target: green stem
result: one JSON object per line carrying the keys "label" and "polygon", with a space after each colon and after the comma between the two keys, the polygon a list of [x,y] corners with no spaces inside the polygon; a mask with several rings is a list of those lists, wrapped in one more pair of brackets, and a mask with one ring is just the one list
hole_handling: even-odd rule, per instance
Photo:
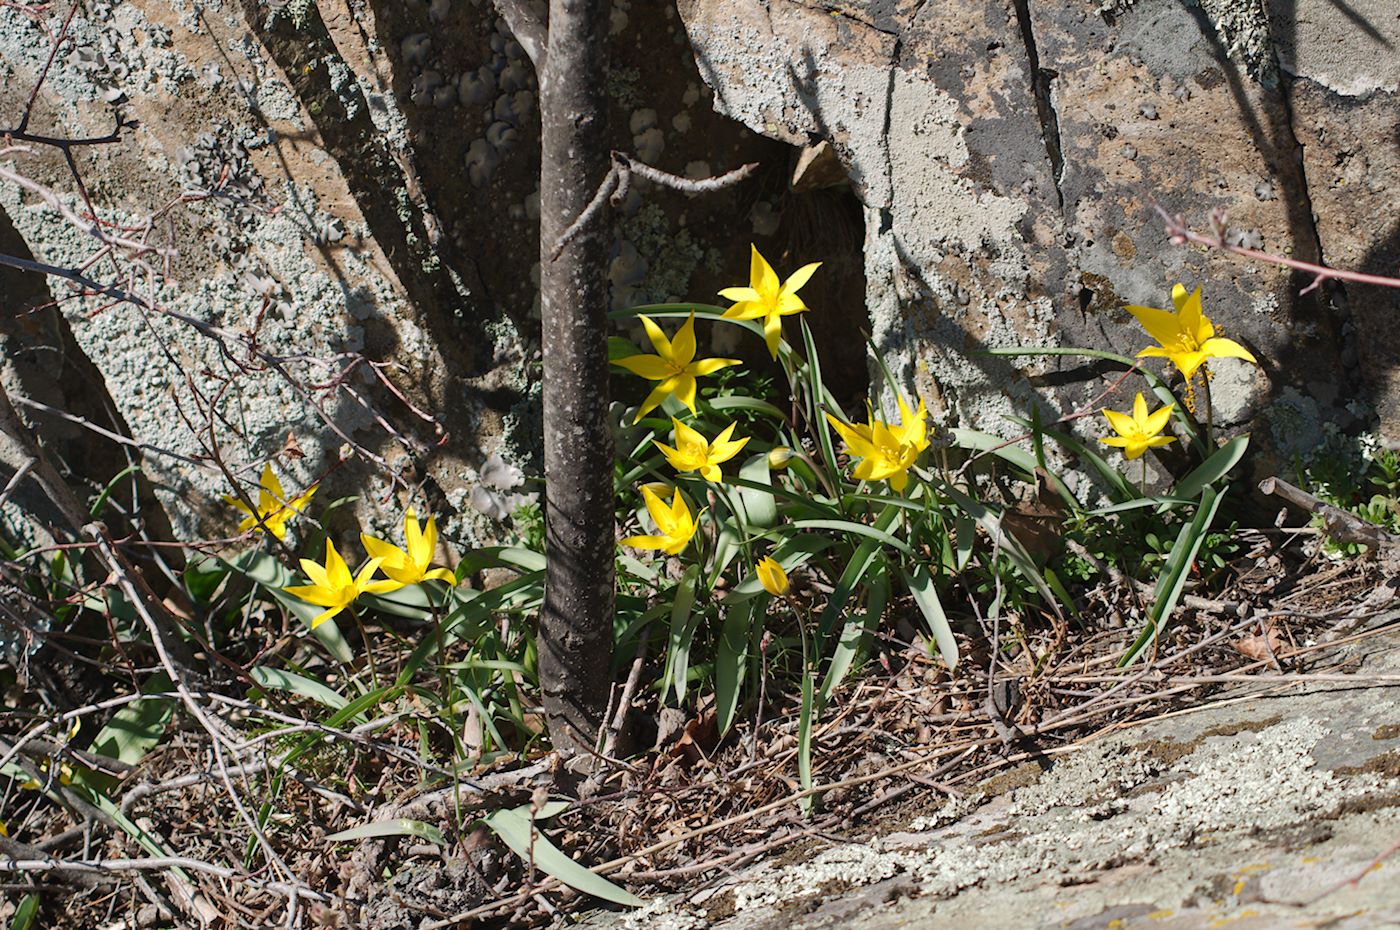
{"label": "green stem", "polygon": [[372,687],[377,690],[380,686],[378,673],[371,642],[359,613],[352,605],[349,609],[361,636],[363,645],[365,649],[366,661],[371,674]]}
{"label": "green stem", "polygon": [[1203,395],[1206,417],[1206,441],[1208,453],[1217,448],[1213,432],[1213,408],[1210,381],[1210,370],[1208,365],[1202,365]]}

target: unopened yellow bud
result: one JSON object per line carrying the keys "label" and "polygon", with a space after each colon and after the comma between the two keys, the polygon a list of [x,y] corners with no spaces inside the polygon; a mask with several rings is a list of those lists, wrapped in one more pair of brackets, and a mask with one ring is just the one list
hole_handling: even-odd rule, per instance
{"label": "unopened yellow bud", "polygon": [[770,470],[781,470],[787,467],[787,466],[794,456],[793,452],[790,448],[783,446],[778,446],[769,451],[767,458]]}
{"label": "unopened yellow bud", "polygon": [[783,596],[789,589],[789,578],[779,563],[769,555],[760,560],[755,567],[760,581],[764,589],[769,593],[775,596]]}

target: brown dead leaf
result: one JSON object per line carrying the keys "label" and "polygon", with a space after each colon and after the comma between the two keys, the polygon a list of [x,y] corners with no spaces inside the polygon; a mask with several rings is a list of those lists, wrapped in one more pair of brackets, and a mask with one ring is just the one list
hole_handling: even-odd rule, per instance
{"label": "brown dead leaf", "polygon": [[1267,661],[1274,662],[1283,644],[1283,640],[1277,629],[1270,625],[1264,634],[1254,634],[1242,637],[1234,643],[1236,650],[1246,657],[1259,661]]}

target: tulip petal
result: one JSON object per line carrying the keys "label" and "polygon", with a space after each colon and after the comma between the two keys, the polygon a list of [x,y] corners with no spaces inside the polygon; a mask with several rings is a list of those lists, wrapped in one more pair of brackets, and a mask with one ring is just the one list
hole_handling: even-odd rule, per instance
{"label": "tulip petal", "polygon": [[668,360],[672,359],[672,344],[661,329],[649,316],[639,315],[639,319],[642,323],[649,339],[652,343],[657,355],[663,359]]}
{"label": "tulip petal", "polygon": [[631,372],[649,380],[662,380],[674,374],[675,368],[670,362],[656,355],[644,354],[639,354],[615,360],[611,363],[626,369]]}
{"label": "tulip petal", "polygon": [[1238,358],[1258,365],[1256,358],[1240,344],[1230,339],[1222,337],[1217,337],[1207,340],[1201,347],[1203,353],[1210,357],[1221,358]]}
{"label": "tulip petal", "polygon": [[799,289],[806,284],[816,270],[820,267],[822,263],[818,262],[803,266],[793,273],[782,286],[782,292],[788,295],[793,294]]}
{"label": "tulip petal", "polygon": [[688,366],[694,358],[697,347],[695,333],[695,317],[693,312],[680,329],[671,344],[671,360],[679,367]]}
{"label": "tulip petal", "polygon": [[1133,315],[1148,333],[1164,347],[1170,347],[1181,341],[1182,332],[1179,318],[1176,314],[1162,309],[1133,305],[1126,308]]}
{"label": "tulip petal", "polygon": [[755,246],[751,244],[751,287],[760,294],[762,298],[769,298],[776,297],[780,290],[780,283],[778,277],[770,265],[759,252]]}

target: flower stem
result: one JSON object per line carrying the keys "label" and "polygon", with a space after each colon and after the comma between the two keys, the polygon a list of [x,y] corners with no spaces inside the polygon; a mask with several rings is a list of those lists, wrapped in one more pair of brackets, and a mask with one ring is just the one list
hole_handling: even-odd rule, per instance
{"label": "flower stem", "polygon": [[372,644],[358,611],[352,606],[349,610],[354,620],[361,637],[365,649],[366,661],[371,674],[372,687],[377,690],[380,686],[376,663],[374,657]]}
{"label": "flower stem", "polygon": [[1206,441],[1208,450],[1214,450],[1216,446],[1213,431],[1213,407],[1210,383],[1211,377],[1209,366],[1205,364],[1202,368],[1203,390],[1203,400],[1206,416]]}

